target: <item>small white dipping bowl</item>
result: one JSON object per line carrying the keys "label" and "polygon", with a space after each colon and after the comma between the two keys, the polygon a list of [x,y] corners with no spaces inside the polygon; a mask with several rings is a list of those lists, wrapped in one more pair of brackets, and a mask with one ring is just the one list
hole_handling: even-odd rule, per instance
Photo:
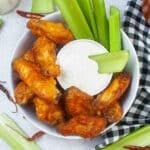
{"label": "small white dipping bowl", "polygon": [[[122,31],[123,47],[125,49],[129,50],[130,52],[130,58],[125,70],[131,74],[132,78],[131,84],[130,87],[127,92],[122,101],[123,113],[124,111],[123,116],[127,113],[132,104],[133,103],[136,96],[137,91],[139,83],[139,65],[137,56],[134,48],[127,35]],[[34,110],[27,106],[18,106],[22,111],[22,112],[31,123],[40,130],[41,130],[50,135],[66,139],[82,139],[81,137],[77,136],[62,136],[61,134],[56,131],[56,128],[49,125],[45,124],[37,119],[36,115]],[[18,43],[16,49],[15,47],[11,60],[12,63],[15,58],[18,58],[24,54],[26,50],[27,50],[32,47],[35,38],[30,31],[27,31],[21,38]],[[9,84],[11,94],[14,95],[14,89],[16,85],[16,83],[12,68],[13,67],[10,67],[9,74],[9,80],[10,86]],[[63,18],[60,14],[60,12],[58,12],[48,15],[44,18],[45,20],[58,21],[64,22]],[[106,128],[103,132],[107,131],[109,129],[115,125],[117,123],[114,123]]]}

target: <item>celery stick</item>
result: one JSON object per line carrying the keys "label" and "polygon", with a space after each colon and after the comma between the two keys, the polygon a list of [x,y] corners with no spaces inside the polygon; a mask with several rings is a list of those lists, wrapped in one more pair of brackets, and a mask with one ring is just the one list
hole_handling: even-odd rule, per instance
{"label": "celery stick", "polygon": [[100,150],[126,150],[122,147],[130,145],[139,146],[145,146],[150,145],[150,125],[146,125],[146,126],[139,129],[122,138],[118,141],[117,142],[110,145],[106,147],[101,149],[97,148],[95,149]]}
{"label": "celery stick", "polygon": [[124,51],[117,52],[107,53],[95,55],[89,56],[89,58],[97,62],[98,66],[98,72],[101,73],[111,73],[122,72],[126,65],[128,61],[129,57],[129,52],[126,50],[122,50]]}
{"label": "celery stick", "polygon": [[110,8],[109,26],[109,30],[110,44],[110,50],[111,52],[115,52],[120,51],[122,47],[121,44],[121,38],[120,23],[120,13],[119,9],[116,8],[112,6]]}
{"label": "celery stick", "polygon": [[79,5],[78,6],[78,2],[75,0],[55,0],[56,5],[58,6],[61,12],[64,17],[65,20],[68,25],[68,26],[71,30],[76,39],[90,39],[94,40],[94,38],[89,26],[88,25],[87,21],[86,21],[85,17],[82,12]]}
{"label": "celery stick", "polygon": [[4,140],[11,146],[12,150],[40,150],[39,146],[34,142],[28,141],[22,136],[26,136],[25,134],[15,122],[5,114],[3,113],[4,114],[0,114],[0,138],[2,138]]}
{"label": "celery stick", "polygon": [[3,21],[4,20],[0,19],[0,27],[3,25]]}
{"label": "celery stick", "polygon": [[54,11],[54,7],[53,0],[32,0],[32,7],[31,11],[34,13],[49,13]]}
{"label": "celery stick", "polygon": [[93,0],[94,12],[96,21],[97,29],[98,33],[99,41],[108,51],[109,49],[109,29],[108,18],[107,20],[105,5],[104,0]]}
{"label": "celery stick", "polygon": [[85,16],[90,27],[92,31],[94,37],[96,41],[98,41],[98,37],[96,23],[94,16],[94,11],[92,7],[92,3],[91,0],[77,0],[82,11]]}
{"label": "celery stick", "polygon": [[23,135],[25,135],[25,132],[16,124],[17,123],[13,121],[7,114],[3,113],[1,113],[0,116],[0,121],[1,121],[5,124],[7,124],[17,131],[19,133]]}

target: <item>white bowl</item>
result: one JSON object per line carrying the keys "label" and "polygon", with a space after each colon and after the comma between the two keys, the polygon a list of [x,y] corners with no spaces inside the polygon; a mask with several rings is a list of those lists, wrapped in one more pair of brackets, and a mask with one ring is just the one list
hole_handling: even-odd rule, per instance
{"label": "white bowl", "polygon": [[[136,96],[137,91],[139,83],[139,65],[137,56],[134,48],[127,35],[122,31],[123,47],[128,50],[130,51],[130,59],[125,70],[131,74],[132,78],[131,86],[130,87],[127,93],[122,101],[123,110],[124,110],[123,116],[127,113],[133,102]],[[35,115],[35,114],[34,110],[24,106],[17,106],[20,107],[23,113],[30,122],[39,129],[50,135],[51,135],[62,138],[69,139],[81,139],[81,137],[77,136],[63,136],[58,133],[55,128],[45,124],[43,122],[39,121]],[[35,39],[35,38],[31,33],[30,31],[27,31],[22,37],[16,47],[12,56],[11,61],[12,61],[16,58],[20,57],[25,51],[32,47],[32,44]],[[63,21],[63,19],[60,14],[61,13],[58,12],[48,15],[44,18],[45,20],[58,21]],[[10,91],[12,95],[14,90],[16,83],[14,77],[12,68],[10,68]],[[114,123],[106,128],[103,132],[107,131],[107,130],[112,127],[117,123]]]}

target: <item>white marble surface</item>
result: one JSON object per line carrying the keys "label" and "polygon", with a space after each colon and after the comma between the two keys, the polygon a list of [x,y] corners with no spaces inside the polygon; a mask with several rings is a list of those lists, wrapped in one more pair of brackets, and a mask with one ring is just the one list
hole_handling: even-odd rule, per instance
{"label": "white marble surface", "polygon": [[[0,30],[0,80],[5,81],[7,81],[8,75],[8,68],[10,64],[11,60],[11,56],[14,50],[15,46],[26,29],[26,19],[21,17],[16,14],[14,9],[14,11],[6,15],[0,16],[0,18],[3,18],[5,22],[4,26]],[[50,149],[57,150],[89,150],[94,149],[94,146],[100,142],[100,137],[97,138],[92,140],[66,140],[47,135],[45,135],[37,141],[39,145],[40,145],[42,150],[52,150]],[[24,119],[23,118],[21,114],[16,114],[10,113],[14,110],[14,106],[9,102],[5,96],[5,95],[0,92],[0,112],[5,112],[11,116],[28,134],[29,135],[30,135],[39,130],[34,127],[28,122]],[[120,8],[121,11],[123,15],[123,13],[126,7],[127,0],[106,0],[107,4],[112,4]],[[25,11],[29,11],[31,7],[31,0],[21,0],[21,1],[17,8]],[[8,146],[4,141],[0,140],[0,150],[11,150]]]}

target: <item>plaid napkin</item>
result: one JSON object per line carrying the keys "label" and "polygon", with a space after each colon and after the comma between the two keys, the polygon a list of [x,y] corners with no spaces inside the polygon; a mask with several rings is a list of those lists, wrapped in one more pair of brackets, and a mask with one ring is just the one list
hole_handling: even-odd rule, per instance
{"label": "plaid napkin", "polygon": [[138,91],[137,96],[134,103],[129,111],[122,121],[104,134],[102,136],[104,139],[103,143],[100,144],[95,147],[97,148],[101,148],[108,144],[109,144],[118,140],[119,138],[124,136],[130,132],[146,124],[150,124],[150,24],[148,24],[145,20],[143,16],[141,7],[142,5],[143,0],[130,0],[127,5],[128,5],[127,11],[126,11],[123,25],[125,33],[126,32],[133,43],[137,53],[139,59],[140,65],[140,71],[141,75],[139,88]]}

